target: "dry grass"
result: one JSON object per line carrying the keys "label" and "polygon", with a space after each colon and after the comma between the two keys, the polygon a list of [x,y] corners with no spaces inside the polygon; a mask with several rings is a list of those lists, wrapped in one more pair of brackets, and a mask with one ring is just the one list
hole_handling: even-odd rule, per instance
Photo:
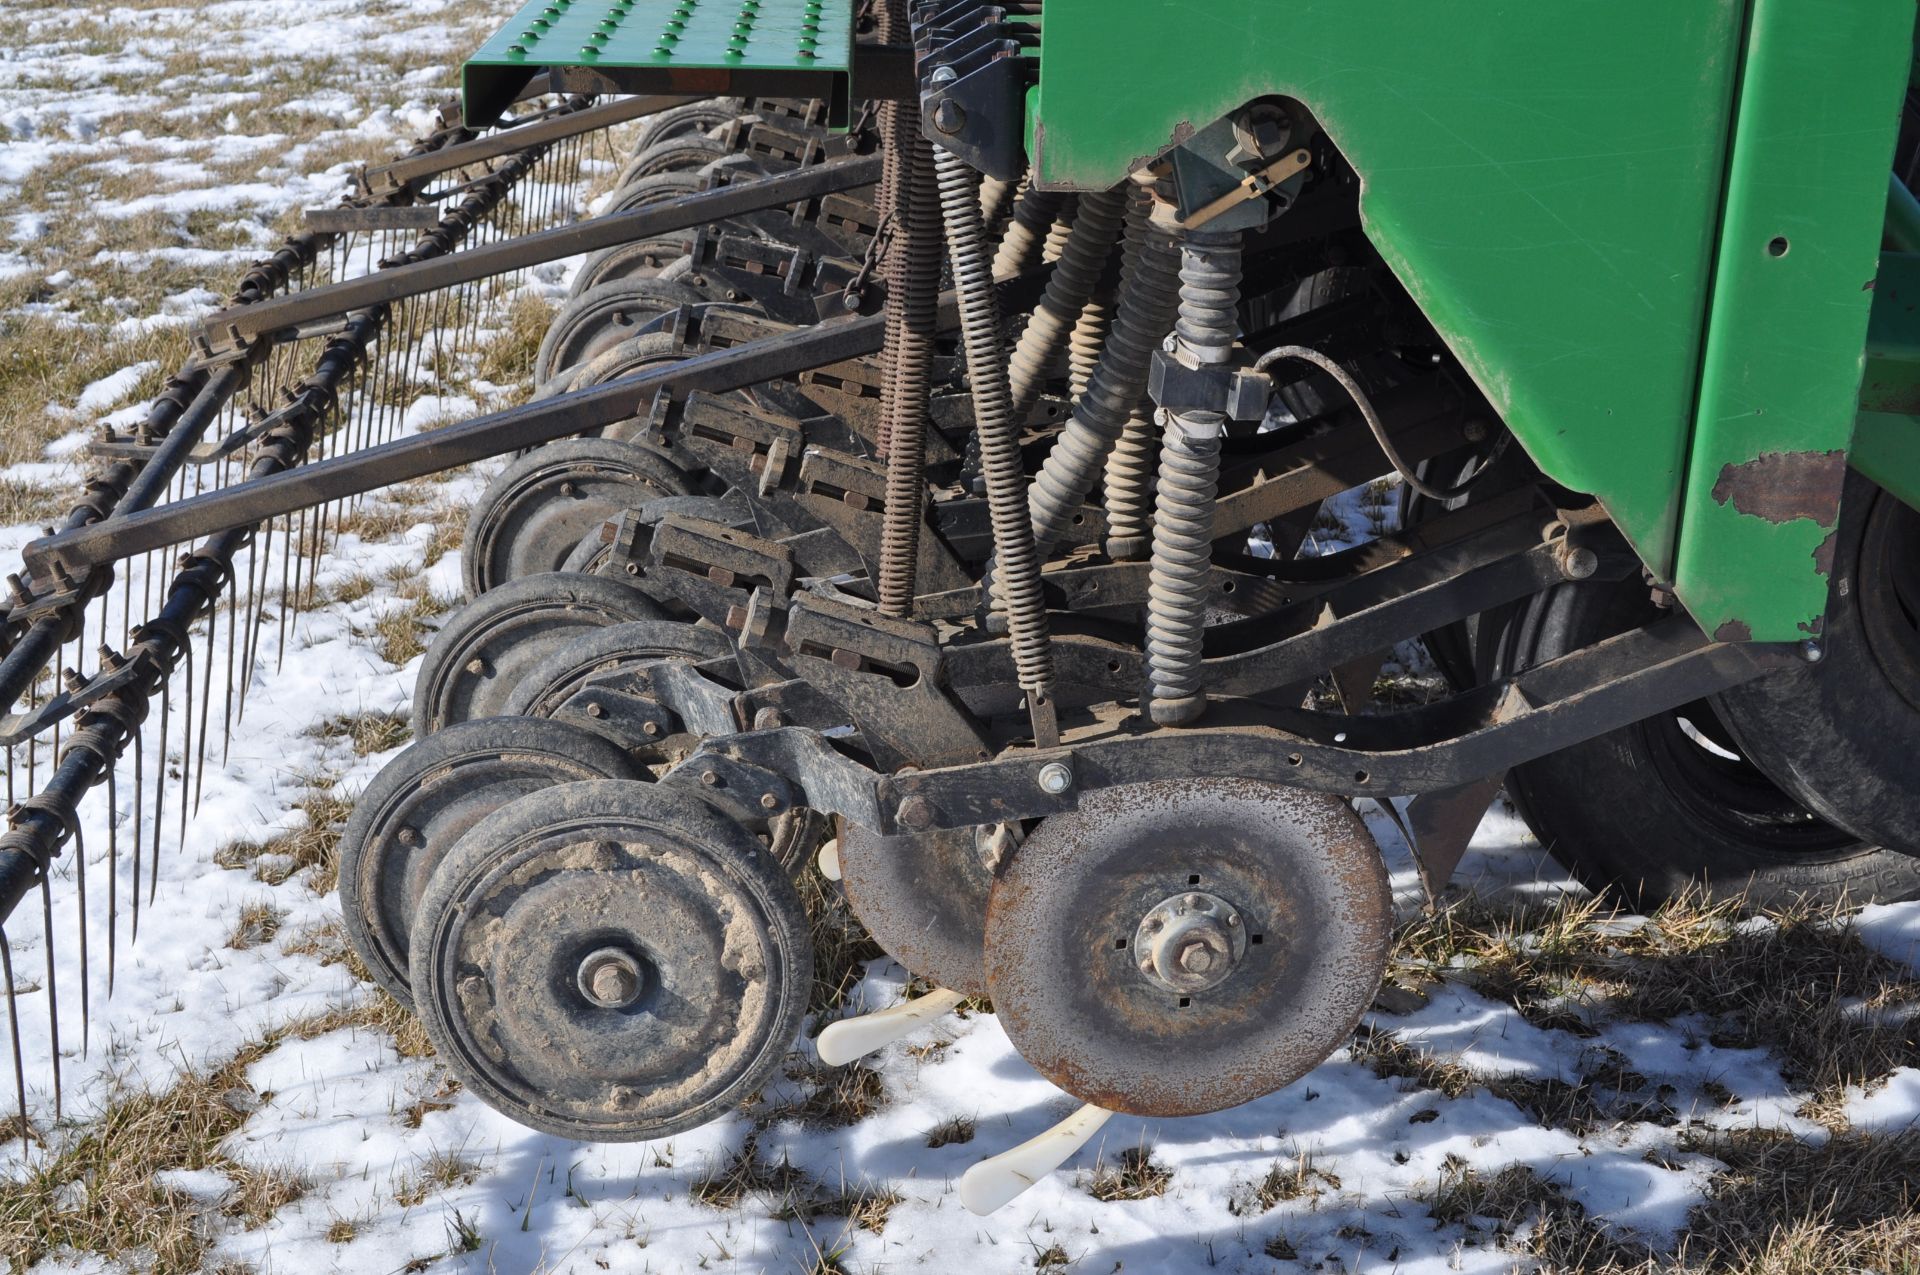
{"label": "dry grass", "polygon": [[926,1133],[926,1145],[931,1148],[970,1143],[976,1135],[976,1122],[970,1117],[956,1116],[943,1121]]}
{"label": "dry grass", "polygon": [[398,748],[411,738],[410,719],[405,714],[389,712],[364,712],[330,717],[307,732],[321,739],[348,739],[356,757],[366,757]]}
{"label": "dry grass", "polygon": [[808,914],[814,949],[814,982],[809,1007],[815,1018],[816,1031],[842,1015],[848,993],[861,979],[865,962],[885,957],[879,946],[867,935],[840,891],[815,870],[808,870],[795,880]]}
{"label": "dry grass", "polygon": [[285,916],[282,910],[263,900],[243,904],[227,943],[228,948],[243,950],[268,942],[278,933]]}
{"label": "dry grass", "polygon": [[1103,1202],[1127,1202],[1157,1197],[1164,1194],[1173,1177],[1172,1170],[1155,1163],[1148,1147],[1124,1148],[1114,1162],[1097,1161],[1085,1189],[1095,1198]]}
{"label": "dry grass", "polygon": [[533,362],[555,312],[553,307],[539,297],[524,295],[515,299],[497,325],[497,334],[481,353],[477,369],[478,378],[504,389],[503,405],[519,405],[531,396]]}
{"label": "dry grass", "polygon": [[324,780],[317,781],[292,806],[305,816],[305,825],[263,841],[244,840],[230,843],[214,852],[214,863],[231,870],[250,869],[255,879],[269,885],[279,885],[300,872],[308,872],[307,883],[318,894],[331,893],[337,884],[339,839],[354,806],[354,798],[340,793]]}
{"label": "dry grass", "polygon": [[773,1218],[808,1223],[820,1217],[845,1218],[855,1225],[878,1234],[902,1197],[889,1189],[877,1190],[870,1185],[842,1182],[836,1187],[826,1185],[783,1158],[776,1164],[760,1159],[755,1137],[750,1137],[737,1154],[693,1183],[692,1196],[711,1208],[732,1211],[752,1197],[765,1202]]}
{"label": "dry grass", "polygon": [[804,1086],[806,1091],[803,1097],[756,1111],[756,1126],[763,1129],[789,1119],[811,1129],[839,1128],[857,1124],[887,1105],[887,1094],[880,1074],[869,1067],[857,1065],[830,1067],[810,1062],[795,1061],[786,1070],[788,1078]]}
{"label": "dry grass", "polygon": [[369,1031],[392,1037],[397,1053],[404,1058],[417,1059],[435,1056],[433,1047],[417,1017],[384,991],[375,987],[368,987],[363,997],[353,1005],[333,1009],[298,1020],[287,1029],[287,1034],[302,1040],[309,1040],[335,1031],[348,1030]]}
{"label": "dry grass", "polygon": [[[22,1178],[0,1181],[0,1247],[22,1270],[62,1247],[110,1258],[142,1252],[152,1275],[185,1275],[202,1270],[211,1229],[208,1214],[215,1211],[255,1224],[306,1190],[305,1180],[290,1171],[244,1166],[219,1153],[221,1142],[242,1123],[258,1101],[246,1084],[246,1069],[274,1046],[270,1039],[247,1048],[218,1070],[186,1073],[165,1093],[122,1096],[84,1135]],[[156,1174],[175,1169],[220,1171],[235,1184],[220,1201],[210,1205],[158,1184]]]}
{"label": "dry grass", "polygon": [[405,1208],[416,1207],[438,1193],[470,1183],[477,1177],[480,1166],[463,1155],[458,1149],[447,1151],[436,1149],[422,1160],[418,1168],[406,1176],[395,1191],[394,1199]]}
{"label": "dry grass", "polygon": [[1271,1165],[1264,1176],[1229,1201],[1229,1211],[1242,1216],[1266,1212],[1281,1203],[1304,1199],[1311,1201],[1317,1200],[1329,1192],[1341,1190],[1342,1181],[1337,1175],[1319,1166],[1313,1153],[1303,1152],[1288,1158],[1277,1160]]}
{"label": "dry grass", "polygon": [[[1898,1067],[1920,1065],[1920,987],[1903,967],[1872,950],[1851,930],[1846,910],[1805,906],[1773,910],[1745,920],[1738,900],[1714,904],[1689,896],[1670,903],[1643,921],[1613,912],[1596,900],[1564,901],[1552,907],[1499,912],[1470,901],[1448,907],[1411,925],[1402,935],[1391,978],[1402,987],[1445,975],[1511,1005],[1536,1026],[1590,1036],[1603,1018],[1645,1021],[1701,1020],[1717,1047],[1769,1049],[1778,1059],[1787,1082],[1810,1093],[1806,1114],[1833,1119],[1848,1085],[1873,1087]],[[1551,1085],[1528,1094],[1516,1089],[1509,1097],[1570,1127],[1596,1119],[1669,1119],[1651,1101],[1586,1103],[1587,1095],[1558,1092]],[[1634,1093],[1645,1085],[1617,1056],[1588,1071],[1589,1079],[1616,1096]]]}

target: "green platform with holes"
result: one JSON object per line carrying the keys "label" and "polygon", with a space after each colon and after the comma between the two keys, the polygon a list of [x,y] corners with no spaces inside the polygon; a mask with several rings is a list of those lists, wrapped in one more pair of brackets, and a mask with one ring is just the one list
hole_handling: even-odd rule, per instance
{"label": "green platform with holes", "polygon": [[576,85],[588,82],[596,71],[621,91],[704,94],[749,90],[756,84],[812,84],[821,89],[813,96],[829,97],[828,85],[844,82],[852,67],[853,6],[845,0],[531,0],[467,61],[464,73],[470,123],[489,121],[535,73],[565,71]]}

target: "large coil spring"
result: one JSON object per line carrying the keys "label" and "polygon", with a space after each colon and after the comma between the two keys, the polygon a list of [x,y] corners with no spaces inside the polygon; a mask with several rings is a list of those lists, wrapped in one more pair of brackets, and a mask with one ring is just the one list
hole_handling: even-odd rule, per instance
{"label": "large coil spring", "polygon": [[[939,282],[938,205],[930,143],[922,137],[916,104],[886,101],[879,110],[884,156],[881,186],[887,197],[881,212],[894,228],[886,264],[887,291],[880,440],[887,464],[878,587],[881,612],[900,619],[911,615],[916,592],[925,495],[924,464],[928,406],[936,334],[936,294]],[[881,5],[882,34],[892,25],[906,30],[897,2]]]}
{"label": "large coil spring", "polygon": [[[1205,709],[1202,651],[1224,412],[1203,410],[1166,413],[1166,427],[1161,449],[1152,538],[1147,649],[1151,694],[1150,717],[1158,725],[1182,725],[1196,720]],[[1240,232],[1195,232],[1182,245],[1179,314],[1175,325],[1177,357],[1194,364],[1221,364],[1233,359],[1241,269]]]}
{"label": "large coil spring", "polygon": [[1037,402],[1048,373],[1070,336],[1074,334],[1122,229],[1127,207],[1125,192],[1118,190],[1086,195],[1079,200],[1078,209],[1044,293],[1021,334],[1010,359],[1009,374],[1015,419],[1024,423]]}
{"label": "large coil spring", "polygon": [[1024,468],[1006,364],[1001,325],[974,174],[960,158],[941,149],[935,157],[951,272],[959,300],[963,343],[973,394],[973,407],[1002,593],[1006,604],[1018,682],[1026,694],[1034,718],[1036,741],[1047,747],[1057,741],[1052,702],[1054,671],[1040,569],[1026,508]]}
{"label": "large coil spring", "polygon": [[1148,196],[1139,191],[1128,213],[1122,278],[1112,326],[1087,386],[1045,460],[1031,488],[1029,502],[1036,543],[1043,553],[1062,536],[1104,467],[1105,460],[1144,395],[1152,356],[1171,327],[1178,298],[1178,254],[1174,237],[1150,224]]}

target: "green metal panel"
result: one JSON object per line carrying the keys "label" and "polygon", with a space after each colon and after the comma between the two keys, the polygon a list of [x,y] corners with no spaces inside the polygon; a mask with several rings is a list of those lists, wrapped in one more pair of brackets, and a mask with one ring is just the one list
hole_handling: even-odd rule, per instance
{"label": "green metal panel", "polygon": [[1250,98],[1283,93],[1307,103],[1363,179],[1362,217],[1375,244],[1542,468],[1566,485],[1597,494],[1651,565],[1665,572],[1672,557],[1746,5],[1739,0],[1297,0],[1284,5],[1183,0],[1048,0],[1032,149],[1042,183],[1102,188]]}
{"label": "green metal panel", "polygon": [[823,80],[850,72],[853,37],[851,0],[531,0],[465,63],[464,88],[470,122],[492,120],[531,74],[554,67],[619,74],[622,87],[633,90],[644,74],[648,92],[727,93],[747,74],[798,76]]}
{"label": "green metal panel", "polygon": [[1674,579],[1676,593],[1705,630],[1725,638],[1781,641],[1818,633],[1826,610],[1831,547],[1862,380],[1864,345],[1888,203],[1887,177],[1909,65],[1915,13],[1913,0],[1755,0],[1741,89]]}

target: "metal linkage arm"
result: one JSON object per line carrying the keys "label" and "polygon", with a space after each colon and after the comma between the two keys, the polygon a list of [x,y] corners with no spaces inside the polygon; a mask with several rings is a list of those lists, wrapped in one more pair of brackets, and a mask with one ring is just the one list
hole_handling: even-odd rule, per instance
{"label": "metal linkage arm", "polygon": [[873,184],[880,175],[880,158],[860,156],[733,185],[642,208],[630,210],[300,292],[275,300],[221,310],[200,321],[196,334],[210,349],[237,349],[264,335],[287,331],[361,310],[625,243]]}
{"label": "metal linkage arm", "polygon": [[635,96],[606,102],[583,110],[548,112],[524,122],[507,121],[497,130],[485,136],[367,168],[362,175],[363,186],[374,196],[404,190],[434,176],[539,145],[597,131],[700,99],[686,96]]}

